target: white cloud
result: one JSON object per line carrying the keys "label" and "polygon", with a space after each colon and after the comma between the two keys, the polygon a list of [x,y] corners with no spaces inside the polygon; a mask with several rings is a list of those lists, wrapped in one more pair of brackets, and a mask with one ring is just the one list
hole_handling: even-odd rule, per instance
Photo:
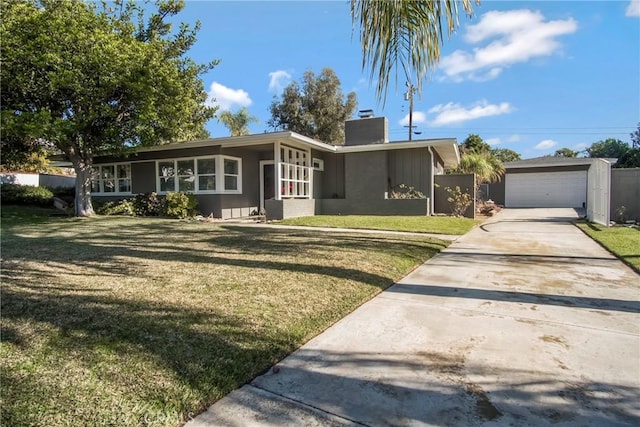
{"label": "white cloud", "polygon": [[208,93],[206,104],[210,106],[219,106],[221,110],[229,110],[234,106],[247,107],[253,103],[246,91],[242,89],[235,89],[229,88],[217,82],[213,82]]}
{"label": "white cloud", "polygon": [[554,147],[558,144],[556,141],[550,140],[543,140],[534,147],[535,149],[540,150],[544,150],[549,149]]}
{"label": "white cloud", "polygon": [[626,11],[625,15],[628,17],[640,17],[640,0],[631,0],[628,5]]}
{"label": "white cloud", "polygon": [[501,142],[500,138],[490,138],[485,140],[485,142],[491,146],[495,146],[500,144]]}
{"label": "white cloud", "polygon": [[513,108],[509,103],[505,102],[498,104],[490,104],[485,100],[468,107],[464,107],[456,103],[440,104],[431,108],[428,113],[436,114],[435,118],[428,123],[433,127],[460,123],[484,117],[506,114],[512,112]]}
{"label": "white cloud", "polygon": [[517,142],[521,140],[520,135],[516,134],[512,134],[514,135],[510,135],[507,139],[507,142]]}
{"label": "white cloud", "polygon": [[[419,111],[414,111],[413,114],[412,124],[414,125],[423,124],[427,122],[427,118],[426,113]],[[409,114],[408,114],[398,122],[402,126],[408,126],[409,124]]]}
{"label": "white cloud", "polygon": [[457,50],[441,60],[440,67],[448,79],[455,81],[471,80],[478,81],[484,81],[494,79],[506,68],[516,63],[526,62],[534,58],[552,55],[560,50],[562,46],[556,39],[562,35],[573,33],[577,30],[577,23],[572,17],[565,20],[547,21],[540,12],[523,9],[508,11],[492,11],[485,13],[477,24],[468,26],[464,37],[467,42],[476,45],[484,42],[489,44],[482,46],[474,47],[472,51]]}
{"label": "white cloud", "polygon": [[276,70],[278,71],[269,72],[270,81],[269,82],[269,91],[277,93],[281,93],[284,88],[290,81],[292,77],[291,74],[284,70]]}

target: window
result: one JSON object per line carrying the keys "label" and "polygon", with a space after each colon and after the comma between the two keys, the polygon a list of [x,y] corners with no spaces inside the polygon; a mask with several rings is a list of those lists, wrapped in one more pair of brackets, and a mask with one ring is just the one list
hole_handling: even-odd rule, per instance
{"label": "window", "polygon": [[310,168],[308,164],[308,152],[282,145],[280,151],[281,156],[280,171],[280,179],[281,197],[286,198],[311,198],[311,187]]}
{"label": "window", "polygon": [[131,165],[128,163],[121,164],[110,164],[94,166],[92,171],[91,186],[91,192],[95,194],[115,195],[120,194],[131,194]]}
{"label": "window", "polygon": [[162,160],[157,162],[157,191],[161,193],[172,192],[213,193],[241,193],[241,159],[219,155],[217,156],[180,159],[172,160]]}
{"label": "window", "polygon": [[216,191],[216,158],[207,158],[205,159],[197,159],[198,181],[198,191]]}
{"label": "window", "polygon": [[320,171],[324,171],[324,162],[322,159],[314,158],[312,160],[312,166],[314,170]]}
{"label": "window", "polygon": [[239,171],[239,161],[235,159],[224,158],[224,191],[238,191]]}

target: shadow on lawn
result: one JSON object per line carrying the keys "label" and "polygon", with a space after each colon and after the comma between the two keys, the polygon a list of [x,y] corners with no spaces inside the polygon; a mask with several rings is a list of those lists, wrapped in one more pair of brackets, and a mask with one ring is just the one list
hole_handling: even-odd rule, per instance
{"label": "shadow on lawn", "polygon": [[[139,301],[107,295],[89,295],[65,294],[43,287],[36,294],[32,289],[22,290],[12,286],[2,285],[2,316],[5,321],[40,322],[55,326],[59,332],[47,341],[53,354],[73,355],[89,369],[101,363],[104,349],[118,353],[125,358],[128,352],[139,355],[140,351],[158,358],[165,367],[173,371],[182,384],[193,390],[204,400],[200,405],[205,405],[251,379],[254,373],[264,370],[295,348],[295,338],[282,334],[278,335],[248,327],[241,317],[224,315],[210,309],[205,310],[189,309],[172,305]],[[2,414],[3,425],[28,425],[22,413],[11,404],[11,395],[19,402],[22,396],[32,396],[34,391],[48,386],[38,384],[38,376],[26,376],[17,371],[3,370],[3,397],[8,398]],[[153,378],[149,378],[149,386],[145,382],[136,388],[137,397],[152,404],[164,399],[180,408],[180,397],[162,395],[162,383],[156,385]],[[21,347],[28,344],[17,329],[3,325],[2,333],[4,342],[9,342]],[[185,408],[185,417],[187,411],[197,411],[201,408]],[[153,364],[154,357],[144,359]]]}

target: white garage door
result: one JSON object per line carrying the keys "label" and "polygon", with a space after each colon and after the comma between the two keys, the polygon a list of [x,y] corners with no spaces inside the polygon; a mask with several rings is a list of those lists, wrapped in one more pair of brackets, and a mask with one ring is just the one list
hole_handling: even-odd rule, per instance
{"label": "white garage door", "polygon": [[587,170],[582,171],[533,173],[513,173],[505,175],[505,207],[582,207],[587,199]]}

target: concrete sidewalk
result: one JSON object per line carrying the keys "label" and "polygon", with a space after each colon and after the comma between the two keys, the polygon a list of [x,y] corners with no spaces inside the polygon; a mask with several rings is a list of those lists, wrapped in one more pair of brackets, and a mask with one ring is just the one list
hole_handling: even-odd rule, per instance
{"label": "concrete sidewalk", "polygon": [[215,403],[210,409],[188,423],[188,427],[205,426],[357,425],[380,426],[471,425],[640,425],[640,277],[569,223],[577,216],[573,210],[561,209],[507,210],[454,242],[449,248],[303,346],[264,375]]}

